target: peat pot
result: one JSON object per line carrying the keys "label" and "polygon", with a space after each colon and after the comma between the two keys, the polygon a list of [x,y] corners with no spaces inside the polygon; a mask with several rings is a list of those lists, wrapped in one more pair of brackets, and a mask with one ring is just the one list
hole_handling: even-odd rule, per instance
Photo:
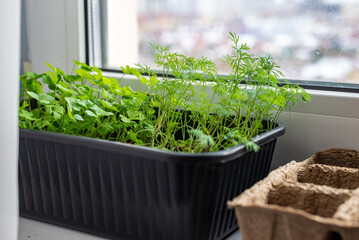
{"label": "peat pot", "polygon": [[230,208],[235,208],[243,240],[359,240],[359,151],[343,149],[330,149],[325,151],[318,152],[302,162],[293,161],[273,171],[264,179],[228,203]]}
{"label": "peat pot", "polygon": [[193,154],[172,152],[134,145],[76,136],[20,129],[19,164],[19,200],[21,216],[27,217],[87,232],[112,239],[180,240],[223,239],[238,228],[234,211],[227,209],[226,201],[238,195],[268,174],[277,137],[284,134],[284,126],[278,123],[276,128],[257,136],[255,140],[261,148],[258,153],[247,151],[242,144],[219,152]]}

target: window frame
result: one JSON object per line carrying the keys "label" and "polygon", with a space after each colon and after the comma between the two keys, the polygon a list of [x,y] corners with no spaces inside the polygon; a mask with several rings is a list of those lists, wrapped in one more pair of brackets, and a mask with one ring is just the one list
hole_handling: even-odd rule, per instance
{"label": "window frame", "polygon": [[[301,87],[308,90],[334,91],[337,92],[355,93],[359,93],[359,84],[349,83],[345,83],[326,81],[305,80],[295,79],[285,79],[293,84],[299,85]],[[93,29],[91,31],[91,24],[89,20],[89,12],[88,14],[89,4],[94,0],[83,0],[85,5],[85,21],[86,37],[85,35],[86,41],[86,64],[92,65],[94,61],[91,60],[89,56],[93,56],[95,54],[90,51],[95,49],[91,49],[91,45],[89,42],[89,38],[94,38],[94,36],[89,36],[89,34],[94,32]],[[115,69],[100,67],[101,70],[105,72],[123,74],[123,71],[119,69]],[[279,79],[282,84],[285,84],[283,79]],[[103,9],[101,13],[105,13]],[[103,17],[100,21],[104,21]],[[102,42],[104,42],[103,39],[102,37]]]}

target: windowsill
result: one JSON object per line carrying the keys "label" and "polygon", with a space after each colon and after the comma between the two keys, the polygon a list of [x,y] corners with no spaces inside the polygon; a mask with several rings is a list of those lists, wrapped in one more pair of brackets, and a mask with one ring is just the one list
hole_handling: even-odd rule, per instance
{"label": "windowsill", "polygon": [[[55,225],[42,222],[26,218],[20,217],[19,220],[19,231],[18,240],[70,240],[68,239],[75,240],[105,240],[106,238],[96,236],[86,233],[73,230]],[[236,232],[229,236],[226,240],[241,240],[241,237],[239,231]]]}

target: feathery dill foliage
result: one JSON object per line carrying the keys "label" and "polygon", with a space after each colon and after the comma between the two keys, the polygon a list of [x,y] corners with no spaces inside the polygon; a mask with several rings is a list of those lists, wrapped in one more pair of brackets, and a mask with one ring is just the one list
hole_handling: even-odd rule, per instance
{"label": "feathery dill foliage", "polygon": [[[248,53],[249,47],[245,44],[239,44],[239,36],[230,32],[230,38],[233,43],[231,53],[223,59],[232,67],[231,75],[224,77],[218,74],[216,65],[210,59],[189,57],[176,52],[170,52],[168,48],[152,44],[156,52],[155,63],[161,68],[160,72],[151,71],[147,66],[139,65],[135,68],[127,66],[122,68],[124,74],[133,74],[146,86],[147,91],[134,91],[128,86],[121,86],[118,79],[104,77],[100,69],[75,61],[77,68],[74,75],[67,75],[60,69],[48,64],[51,71],[39,74],[29,72],[20,77],[23,87],[20,96],[24,98],[19,107],[19,126],[23,128],[77,135],[129,143],[180,152],[209,152],[221,150],[239,144],[244,144],[249,149],[257,151],[260,147],[250,139],[255,136],[274,127],[281,112],[301,100],[309,101],[310,97],[302,88],[290,84],[280,87],[278,79],[282,74],[270,57],[256,57]],[[42,83],[46,84],[51,91],[47,93],[42,91]]]}

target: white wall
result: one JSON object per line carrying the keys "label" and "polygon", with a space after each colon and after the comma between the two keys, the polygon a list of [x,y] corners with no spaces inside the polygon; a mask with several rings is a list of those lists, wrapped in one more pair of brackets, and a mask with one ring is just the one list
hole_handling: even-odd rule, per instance
{"label": "white wall", "polygon": [[29,59],[32,63],[32,67],[31,71],[41,73],[49,70],[45,62],[49,62],[53,65],[62,69],[67,73],[71,73],[73,66],[73,60],[84,61],[85,57],[84,22],[83,0],[25,0],[25,4],[27,21],[27,27],[29,55]]}
{"label": "white wall", "polygon": [[318,151],[325,150],[331,148],[346,148],[359,150],[359,94],[352,93],[317,91],[309,91],[313,97],[312,102],[298,105],[290,112],[285,112],[279,119],[286,127],[286,134],[278,140],[278,144],[273,158],[272,169],[293,160],[301,161]]}
{"label": "white wall", "polygon": [[20,62],[20,0],[14,0],[10,1],[0,1],[0,31],[1,35],[0,42],[0,70],[1,74],[0,83],[0,239],[13,240],[17,240],[18,216],[18,183],[17,178],[18,156],[18,134],[17,111],[18,101]]}

